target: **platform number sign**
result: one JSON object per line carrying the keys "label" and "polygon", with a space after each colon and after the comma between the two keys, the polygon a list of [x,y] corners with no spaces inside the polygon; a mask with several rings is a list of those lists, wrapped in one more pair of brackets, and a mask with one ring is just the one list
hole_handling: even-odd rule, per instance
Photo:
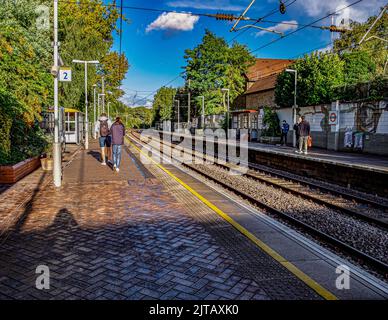
{"label": "platform number sign", "polygon": [[59,77],[59,81],[64,82],[68,82],[72,81],[72,72],[71,68],[66,67],[62,67],[60,68]]}
{"label": "platform number sign", "polygon": [[338,111],[330,111],[329,116],[329,125],[337,125],[338,123]]}

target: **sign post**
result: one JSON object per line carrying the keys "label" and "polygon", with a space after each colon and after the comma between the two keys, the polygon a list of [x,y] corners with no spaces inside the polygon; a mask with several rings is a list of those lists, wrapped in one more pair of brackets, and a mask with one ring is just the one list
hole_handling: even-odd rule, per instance
{"label": "sign post", "polygon": [[335,109],[331,111],[330,110],[328,117],[328,123],[331,127],[331,132],[334,132],[334,146],[333,150],[338,151],[339,147],[339,113],[340,115],[339,108],[339,101],[336,101],[336,102],[332,104],[332,109]]}
{"label": "sign post", "polygon": [[61,67],[59,71],[59,81],[64,82],[71,82],[72,80],[72,71],[70,67]]}

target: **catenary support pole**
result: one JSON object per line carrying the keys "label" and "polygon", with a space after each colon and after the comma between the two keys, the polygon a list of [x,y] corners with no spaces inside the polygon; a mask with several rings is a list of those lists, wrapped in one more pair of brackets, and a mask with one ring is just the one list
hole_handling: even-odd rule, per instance
{"label": "catenary support pole", "polygon": [[59,54],[58,31],[58,0],[54,0],[54,69],[56,72],[54,79],[54,133],[53,156],[53,176],[54,184],[57,188],[61,186],[62,175],[62,171],[61,158],[62,158],[61,151],[61,143],[59,139],[59,115],[58,92],[58,81],[59,69],[58,62]]}

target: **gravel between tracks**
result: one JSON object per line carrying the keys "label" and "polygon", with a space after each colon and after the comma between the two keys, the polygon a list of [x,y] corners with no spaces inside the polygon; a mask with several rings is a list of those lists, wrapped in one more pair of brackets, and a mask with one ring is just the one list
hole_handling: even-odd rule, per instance
{"label": "gravel between tracks", "polygon": [[275,188],[246,177],[238,175],[232,175],[227,171],[215,165],[193,165],[196,169],[200,170],[208,175],[250,195],[266,204],[286,213],[324,232],[385,263],[388,263],[388,233],[380,228],[355,218],[347,216],[339,212],[326,207],[290,194]]}
{"label": "gravel between tracks", "polygon": [[331,189],[340,191],[356,197],[360,197],[383,204],[388,206],[388,199],[380,196],[363,192],[349,188],[346,188],[342,186],[319,180],[309,177],[305,177],[281,170],[264,166],[265,165],[254,164],[255,168],[263,170],[267,172],[271,172],[274,174],[279,174],[290,178],[290,179],[294,178],[298,179],[307,183],[314,183],[323,187]]}
{"label": "gravel between tracks", "polygon": [[249,174],[259,177],[263,178],[269,181],[274,181],[282,186],[286,183],[288,188],[295,190],[299,192],[319,198],[343,208],[358,212],[366,215],[376,219],[385,219],[388,217],[388,213],[381,210],[373,207],[367,204],[359,203],[354,199],[352,200],[341,197],[337,195],[322,191],[318,189],[309,187],[296,182],[291,181],[287,181],[281,178],[274,177],[270,174],[266,173],[262,173],[255,170],[248,170]]}

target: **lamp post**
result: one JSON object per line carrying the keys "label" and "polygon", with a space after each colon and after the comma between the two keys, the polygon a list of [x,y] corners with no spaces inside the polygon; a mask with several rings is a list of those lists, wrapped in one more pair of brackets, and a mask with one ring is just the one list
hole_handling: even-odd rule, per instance
{"label": "lamp post", "polygon": [[[107,103],[107,107],[108,109],[107,110],[108,114],[108,118],[110,118],[110,106],[111,102],[110,101]],[[112,95],[114,93],[111,91],[107,91],[107,95],[108,94]]]}
{"label": "lamp post", "polygon": [[178,100],[174,100],[177,102],[178,108],[178,125],[177,129],[179,133],[180,119],[180,101]]}
{"label": "lamp post", "polygon": [[105,83],[104,76],[101,77],[102,87],[102,109],[104,113],[105,111]]}
{"label": "lamp post", "polygon": [[93,65],[99,64],[99,61],[95,60],[91,61],[81,60],[73,60],[73,64],[74,63],[84,64],[85,72],[85,149],[88,150],[89,144],[89,132],[88,113],[88,95],[87,88],[88,72],[87,74],[89,64],[95,64]]}
{"label": "lamp post", "polygon": [[204,103],[205,99],[204,96],[200,96],[197,98],[201,98],[202,102],[202,109],[201,122],[201,126],[203,130],[205,127],[205,108]]}
{"label": "lamp post", "polygon": [[[101,110],[100,105],[100,97],[103,97],[106,95],[102,93],[100,94],[98,94],[98,112],[100,116],[100,108]],[[103,104],[102,107],[102,113],[105,112],[105,109]],[[103,101],[102,98],[101,99],[101,101]]]}
{"label": "lamp post", "polygon": [[58,93],[58,75],[59,69],[58,62],[59,54],[58,31],[58,0],[54,0],[54,40],[53,44],[54,50],[53,56],[54,60],[53,70],[56,72],[54,78],[54,132],[53,155],[53,176],[54,184],[57,188],[61,186],[62,171],[61,156],[61,147],[59,139],[59,116]]}
{"label": "lamp post", "polygon": [[191,106],[191,94],[190,89],[191,81],[189,78],[188,83],[188,128],[190,129],[191,125],[190,127],[191,118],[190,120]]}
{"label": "lamp post", "polygon": [[229,117],[230,101],[230,89],[226,88],[221,89],[222,92],[227,92],[227,104],[226,121],[227,125],[226,126],[226,137],[228,137],[229,123]]}
{"label": "lamp post", "polygon": [[97,122],[96,121],[96,89],[97,85],[95,83],[93,86],[93,104],[94,116],[93,121],[94,119],[93,123]]}
{"label": "lamp post", "polygon": [[[286,69],[285,71],[287,72],[294,73],[295,78],[294,83],[294,97],[293,114],[293,126],[296,122],[296,118],[297,100],[297,70],[293,69]],[[293,131],[293,146],[295,149],[296,145],[296,133],[294,129]]]}

